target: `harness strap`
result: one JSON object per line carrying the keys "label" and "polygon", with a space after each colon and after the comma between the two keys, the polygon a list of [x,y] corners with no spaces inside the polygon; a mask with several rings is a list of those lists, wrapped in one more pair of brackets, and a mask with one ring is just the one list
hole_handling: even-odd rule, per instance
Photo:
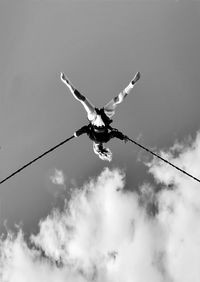
{"label": "harness strap", "polygon": [[98,115],[100,115],[103,121],[106,126],[106,127],[110,127],[108,126],[114,121],[111,119],[105,114],[104,109],[105,108],[97,109],[99,108],[95,108],[96,111]]}

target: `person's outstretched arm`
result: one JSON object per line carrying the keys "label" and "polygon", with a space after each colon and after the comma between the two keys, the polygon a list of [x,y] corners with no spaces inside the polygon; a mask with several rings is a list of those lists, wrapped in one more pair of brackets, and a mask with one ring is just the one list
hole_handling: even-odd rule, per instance
{"label": "person's outstretched arm", "polygon": [[121,140],[125,141],[125,144],[128,140],[128,137],[118,130],[114,128],[113,128],[111,132],[109,134],[110,139],[115,138],[117,138]]}
{"label": "person's outstretched arm", "polygon": [[86,125],[82,127],[78,130],[74,132],[74,136],[76,137],[80,137],[79,136],[86,133],[87,134],[89,130],[88,126]]}

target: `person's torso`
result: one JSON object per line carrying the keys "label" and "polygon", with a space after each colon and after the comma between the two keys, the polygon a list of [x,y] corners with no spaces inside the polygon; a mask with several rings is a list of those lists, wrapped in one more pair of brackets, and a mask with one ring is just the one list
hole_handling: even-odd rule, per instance
{"label": "person's torso", "polygon": [[88,134],[90,138],[91,139],[96,142],[100,142],[104,143],[109,141],[109,126],[112,121],[110,118],[108,118],[104,112],[104,109],[101,109],[95,108],[97,114],[94,120],[92,122],[91,120],[90,127],[89,134]]}
{"label": "person's torso", "polygon": [[104,127],[104,131],[103,129],[99,130],[97,130],[91,125],[90,124],[89,129],[88,135],[91,140],[98,143],[98,142],[100,143],[104,143],[108,142],[110,138],[109,135],[109,131],[108,129]]}

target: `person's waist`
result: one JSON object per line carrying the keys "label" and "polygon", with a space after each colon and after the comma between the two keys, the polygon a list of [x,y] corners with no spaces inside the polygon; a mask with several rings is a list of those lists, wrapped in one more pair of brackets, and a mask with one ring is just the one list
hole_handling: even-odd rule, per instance
{"label": "person's waist", "polygon": [[102,133],[106,132],[106,127],[102,126],[104,127],[101,127],[93,126],[94,131],[98,133]]}

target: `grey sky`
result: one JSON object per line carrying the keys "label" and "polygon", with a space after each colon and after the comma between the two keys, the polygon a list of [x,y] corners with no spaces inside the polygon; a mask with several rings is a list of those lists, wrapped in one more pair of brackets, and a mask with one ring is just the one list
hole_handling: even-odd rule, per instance
{"label": "grey sky", "polygon": [[[102,106],[126,86],[137,70],[142,72],[141,80],[127,99],[118,109],[113,125],[135,139],[142,134],[141,142],[151,147],[163,148],[172,145],[175,139],[181,139],[190,134],[194,135],[199,128],[200,80],[199,70],[200,62],[199,52],[200,48],[200,5],[198,1],[140,1],[125,2],[41,1],[9,1],[0,1],[0,129],[1,158],[0,167],[0,175],[2,179],[25,163],[72,134],[77,129],[87,122],[85,111],[61,82],[59,76],[61,71],[65,72],[77,88],[97,106]],[[114,156],[112,164],[106,163],[97,158],[92,149],[92,144],[85,135],[74,140],[28,168],[0,187],[0,209],[1,231],[3,222],[6,218],[9,227],[22,220],[27,230],[34,228],[39,218],[47,214],[56,201],[49,191],[49,174],[56,168],[63,170],[66,176],[66,186],[70,187],[74,179],[79,185],[90,176],[97,175],[104,166],[119,166],[126,169],[128,180],[127,186],[135,187],[147,179],[143,165],[137,162],[138,149],[130,144],[125,145],[118,140],[114,140],[109,144]]]}

